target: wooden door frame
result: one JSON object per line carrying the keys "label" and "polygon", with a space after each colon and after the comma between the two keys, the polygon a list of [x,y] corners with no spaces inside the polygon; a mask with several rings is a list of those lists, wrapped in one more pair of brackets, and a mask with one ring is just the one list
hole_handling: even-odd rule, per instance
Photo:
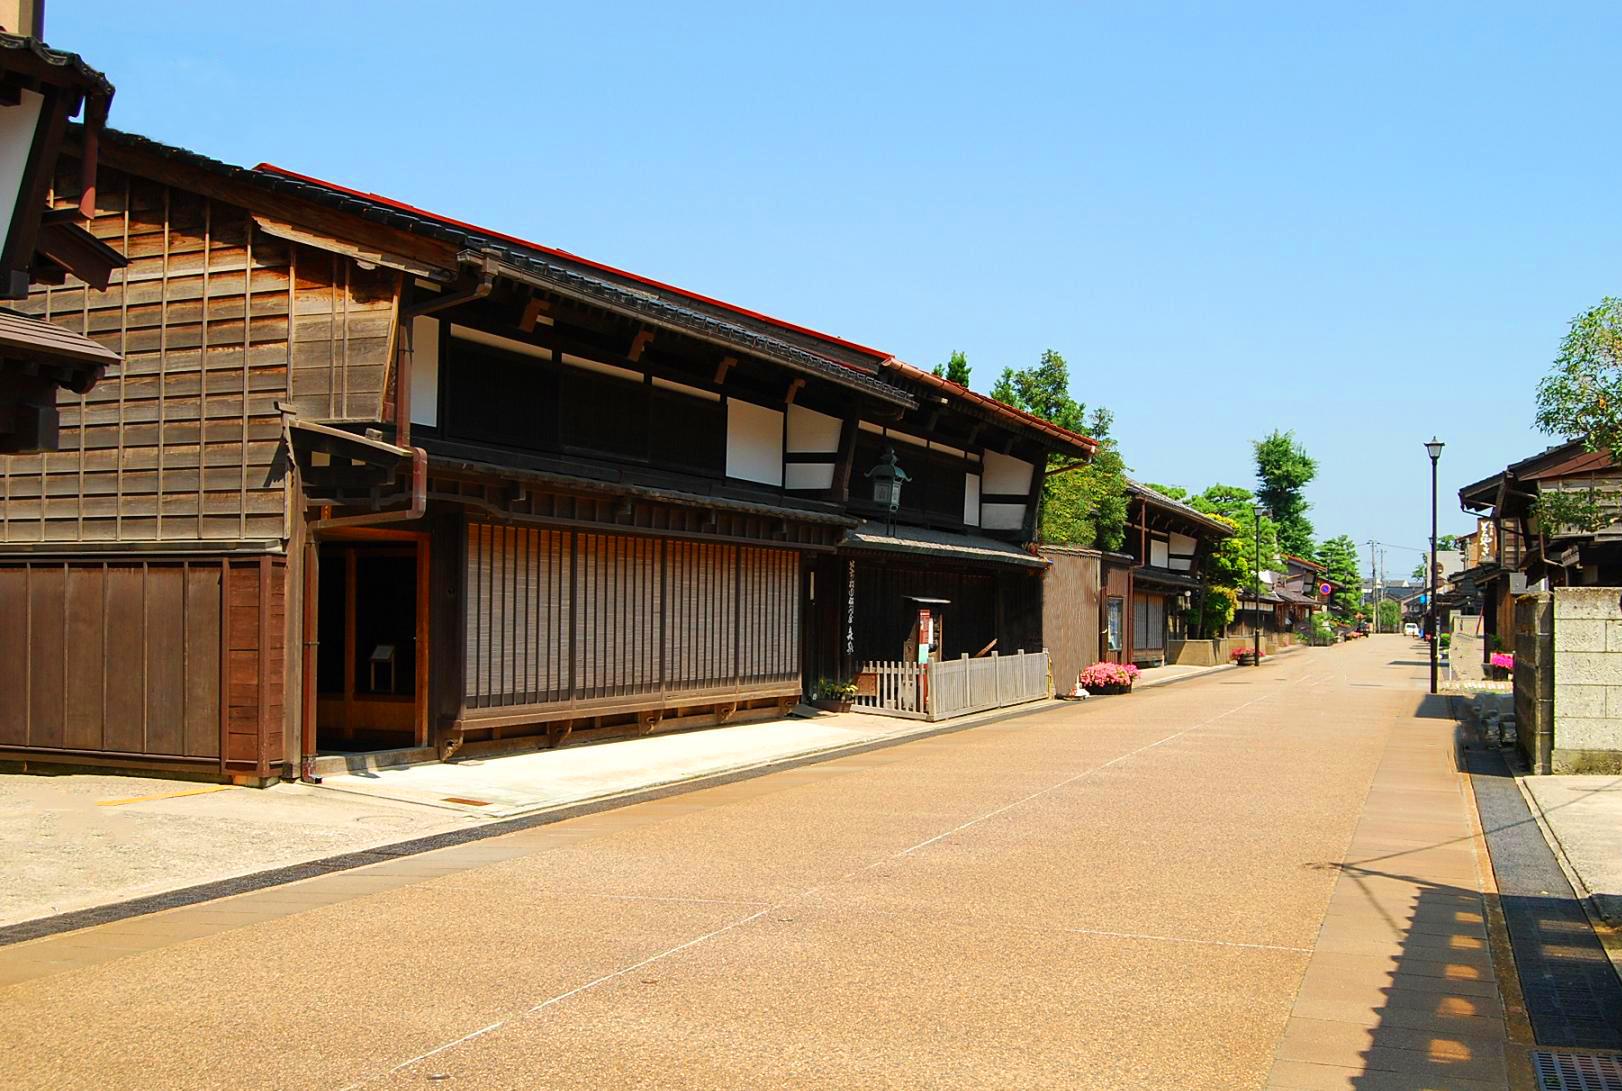
{"label": "wooden door frame", "polygon": [[[366,527],[334,528],[317,534],[314,542],[317,552],[323,544],[357,545],[367,543],[408,543],[416,546],[416,624],[414,658],[415,677],[413,746],[420,748],[429,746],[429,690],[430,636],[429,615],[430,536],[428,532]],[[353,565],[349,564],[346,579],[346,594],[352,601],[354,592]],[[346,673],[355,669],[352,654],[346,654]],[[319,595],[313,616],[319,633]],[[314,687],[316,678],[307,676],[304,685]]]}

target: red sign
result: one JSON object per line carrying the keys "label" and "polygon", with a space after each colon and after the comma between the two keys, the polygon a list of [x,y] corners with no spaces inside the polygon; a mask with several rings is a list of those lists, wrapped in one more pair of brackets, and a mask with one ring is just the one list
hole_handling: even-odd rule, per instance
{"label": "red sign", "polygon": [[1332,593],[1332,586],[1329,582],[1324,582],[1319,585],[1319,591],[1321,595],[1328,596]]}

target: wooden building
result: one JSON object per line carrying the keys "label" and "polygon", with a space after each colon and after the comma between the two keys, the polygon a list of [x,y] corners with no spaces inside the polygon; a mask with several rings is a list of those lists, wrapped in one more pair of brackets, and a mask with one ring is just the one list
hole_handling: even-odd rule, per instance
{"label": "wooden building", "polygon": [[[1483,655],[1489,654],[1495,642],[1507,648],[1513,643],[1515,597],[1527,591],[1562,586],[1622,586],[1622,472],[1606,451],[1589,452],[1581,441],[1570,441],[1549,448],[1459,490],[1460,508],[1477,516],[1476,541],[1466,557],[1466,566],[1449,581],[1474,605],[1478,604],[1483,617]],[[1570,494],[1588,507],[1588,526],[1558,525],[1537,518],[1538,500],[1548,494]]]}
{"label": "wooden building", "polygon": [[1131,616],[1127,626],[1125,661],[1153,667],[1167,662],[1168,648],[1187,637],[1184,616],[1204,591],[1204,561],[1216,543],[1234,533],[1228,525],[1136,481],[1128,481],[1129,511],[1126,548],[1132,558],[1130,585]]}
{"label": "wooden building", "polygon": [[[522,735],[550,741],[779,714],[821,673],[848,675],[860,658],[899,655],[920,601],[935,602],[948,653],[1041,643],[1039,560],[1026,551],[1048,456],[1089,457],[1093,443],[856,344],[532,243],[270,166],[245,169],[111,130],[103,138],[90,232],[128,261],[103,290],[73,278],[37,288],[19,309],[88,337],[124,359],[95,389],[60,397],[61,451],[0,458],[0,758],[170,768],[259,783],[304,769],[318,752],[398,748],[439,754]],[[874,501],[869,472],[892,451],[910,478],[895,516]],[[69,141],[49,198],[58,207],[82,201],[81,146]]]}

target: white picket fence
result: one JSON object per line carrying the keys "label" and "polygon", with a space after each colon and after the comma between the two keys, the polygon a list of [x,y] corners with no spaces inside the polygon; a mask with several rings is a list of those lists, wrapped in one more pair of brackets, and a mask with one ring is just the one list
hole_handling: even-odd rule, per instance
{"label": "white picket fence", "polygon": [[921,664],[901,662],[874,662],[863,665],[862,672],[877,675],[874,695],[855,697],[853,707],[856,711],[934,721],[1045,698],[1051,694],[1049,654],[1045,651],[971,658],[966,655],[957,660]]}

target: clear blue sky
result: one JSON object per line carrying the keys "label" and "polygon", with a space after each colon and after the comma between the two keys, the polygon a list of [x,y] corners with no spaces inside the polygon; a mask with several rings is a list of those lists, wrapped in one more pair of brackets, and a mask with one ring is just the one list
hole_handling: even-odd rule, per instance
{"label": "clear blue sky", "polygon": [[[535,239],[880,347],[924,366],[966,350],[978,389],[1051,346],[1069,358],[1076,398],[1113,409],[1127,462],[1141,479],[1191,485],[1253,482],[1250,441],[1276,426],[1295,430],[1322,467],[1310,494],[1318,532],[1420,547],[1428,530],[1428,474],[1421,440],[1442,436],[1443,531],[1469,529],[1452,491],[1550,442],[1531,429],[1531,394],[1570,315],[1622,289],[1616,65],[1622,10],[1613,5],[1339,5],[790,5],[294,2],[271,4],[50,1],[47,38],[107,71],[118,88],[112,124],[239,163],[273,162]],[[1415,554],[1392,552],[1391,569],[1411,569]]]}

